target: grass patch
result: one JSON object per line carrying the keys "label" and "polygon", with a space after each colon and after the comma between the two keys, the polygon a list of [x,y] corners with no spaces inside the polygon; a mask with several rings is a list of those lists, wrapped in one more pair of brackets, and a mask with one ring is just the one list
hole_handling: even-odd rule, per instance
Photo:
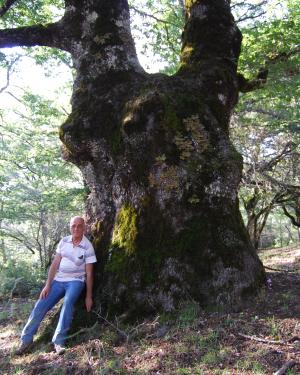
{"label": "grass patch", "polygon": [[180,327],[184,327],[189,326],[194,323],[199,316],[200,312],[200,308],[198,304],[194,303],[190,303],[185,305],[179,310],[178,317],[177,322],[178,320],[178,326]]}
{"label": "grass patch", "polygon": [[238,374],[248,371],[248,372],[251,371],[251,374],[255,374],[259,375],[268,374],[268,373],[261,363],[254,361],[250,358],[246,358],[238,361],[237,361],[236,365],[236,369]]}

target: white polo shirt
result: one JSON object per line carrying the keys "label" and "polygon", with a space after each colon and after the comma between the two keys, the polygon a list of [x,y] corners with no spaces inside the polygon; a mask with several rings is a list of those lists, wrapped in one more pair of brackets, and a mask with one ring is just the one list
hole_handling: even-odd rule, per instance
{"label": "white polo shirt", "polygon": [[84,236],[83,237],[79,245],[73,246],[72,235],[65,237],[60,241],[56,250],[56,253],[61,255],[62,258],[57,272],[53,280],[62,281],[68,281],[79,280],[83,282],[85,281],[86,275],[85,265],[89,263],[93,263],[97,262],[95,254],[94,249],[90,241]]}

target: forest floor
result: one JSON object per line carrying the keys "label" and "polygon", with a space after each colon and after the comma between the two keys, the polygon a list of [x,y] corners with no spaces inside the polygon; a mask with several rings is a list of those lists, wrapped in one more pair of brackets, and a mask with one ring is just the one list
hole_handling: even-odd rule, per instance
{"label": "forest floor", "polygon": [[18,375],[61,374],[80,375],[94,374],[177,375],[218,374],[238,375],[249,374],[273,374],[290,361],[294,361],[294,365],[282,374],[300,374],[300,247],[290,247],[260,251],[260,256],[266,268],[267,275],[271,282],[269,287],[263,288],[249,306],[245,307],[242,312],[228,313],[217,311],[204,311],[194,303],[188,303],[174,316],[161,316],[127,327],[117,322],[101,322],[94,324],[92,328],[79,331],[71,339],[69,347],[64,355],[57,355],[50,345],[38,341],[32,349],[31,353],[20,356],[15,354],[20,332],[34,301],[26,299],[14,298],[0,302],[0,375]]}

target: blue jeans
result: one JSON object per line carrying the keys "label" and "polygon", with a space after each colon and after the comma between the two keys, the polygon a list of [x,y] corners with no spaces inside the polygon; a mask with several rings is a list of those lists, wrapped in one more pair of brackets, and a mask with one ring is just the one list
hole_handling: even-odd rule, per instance
{"label": "blue jeans", "polygon": [[50,291],[47,297],[37,301],[22,332],[21,337],[22,342],[27,343],[33,341],[33,337],[37,330],[42,320],[48,311],[52,309],[55,304],[64,296],[64,301],[61,310],[58,323],[53,337],[52,342],[59,345],[63,345],[67,337],[67,333],[71,324],[73,316],[74,305],[81,293],[85,285],[85,283],[81,281],[70,281],[62,282],[54,280],[51,285]]}

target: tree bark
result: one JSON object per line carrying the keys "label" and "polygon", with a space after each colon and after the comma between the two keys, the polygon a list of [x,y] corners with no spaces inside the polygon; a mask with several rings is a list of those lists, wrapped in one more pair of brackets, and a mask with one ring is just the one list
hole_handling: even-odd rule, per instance
{"label": "tree bark", "polygon": [[228,0],[185,0],[186,23],[183,35],[181,66],[177,74],[171,77],[160,74],[146,74],[139,64],[130,30],[128,5],[126,0],[80,0],[66,1],[66,14],[59,23],[60,41],[52,35],[47,43],[71,51],[77,73],[72,98],[72,113],[61,128],[60,137],[64,144],[64,157],[80,167],[89,190],[86,212],[98,258],[96,291],[98,302],[106,306],[111,313],[128,311],[132,313],[147,313],[157,310],[172,311],[182,300],[193,298],[203,304],[215,304],[236,307],[246,295],[256,290],[265,280],[264,270],[252,246],[242,221],[238,206],[237,189],[241,177],[242,159],[230,142],[228,133],[229,119],[238,97],[237,63],[240,51],[241,35],[231,15]]}

